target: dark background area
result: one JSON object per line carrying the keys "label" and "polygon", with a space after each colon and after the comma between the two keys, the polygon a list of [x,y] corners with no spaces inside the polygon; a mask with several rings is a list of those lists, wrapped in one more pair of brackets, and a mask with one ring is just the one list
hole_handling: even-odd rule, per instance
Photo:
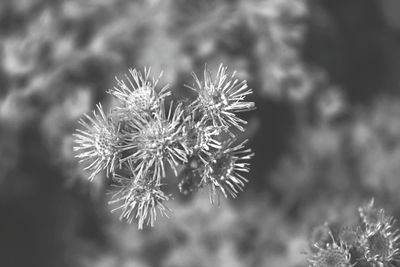
{"label": "dark background area", "polygon": [[[371,197],[395,217],[400,218],[399,194],[400,190],[400,2],[396,0],[309,0],[135,0],[2,0],[0,4],[0,266],[50,266],[95,267],[164,266],[168,267],[227,266],[307,266],[305,252],[310,251],[309,240],[315,227],[327,221],[335,228],[357,220],[357,207]],[[164,69],[163,83],[168,83],[177,97],[187,94],[183,85],[191,82],[190,72],[201,73],[205,63],[213,70],[223,63],[238,72],[238,77],[246,80],[255,93],[249,98],[256,103],[257,109],[242,116],[248,121],[247,130],[240,138],[249,138],[254,153],[248,185],[238,198],[222,201],[220,207],[209,205],[207,190],[188,197],[178,196],[167,205],[173,210],[170,218],[159,218],[155,227],[139,231],[135,224],[129,225],[118,220],[118,214],[110,214],[107,181],[99,177],[90,183],[74,157],[72,135],[82,114],[90,112],[99,101],[108,109],[115,104],[105,92],[115,84],[115,76],[121,77],[131,67],[140,69],[151,65],[154,74]],[[168,181],[173,192],[177,196],[176,182],[172,176]]]}

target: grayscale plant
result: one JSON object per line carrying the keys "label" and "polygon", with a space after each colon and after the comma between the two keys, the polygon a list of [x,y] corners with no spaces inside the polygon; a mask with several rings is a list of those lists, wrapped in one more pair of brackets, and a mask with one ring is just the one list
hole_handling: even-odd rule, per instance
{"label": "grayscale plant", "polygon": [[329,231],[332,238],[332,243],[328,243],[323,249],[318,247],[318,251],[310,255],[309,260],[311,267],[359,266],[382,267],[396,267],[400,262],[400,247],[399,240],[400,236],[398,230],[395,226],[396,221],[390,216],[386,216],[384,209],[379,209],[374,206],[373,198],[370,202],[364,205],[359,208],[359,224],[349,227],[344,227],[337,233],[337,241],[335,241],[331,232]]}
{"label": "grayscale plant", "polygon": [[235,73],[228,75],[227,68],[221,64],[214,79],[206,67],[202,81],[193,73],[195,84],[188,87],[196,92],[195,98],[186,105],[182,102],[176,103],[166,98],[172,96],[168,86],[158,87],[161,74],[155,80],[151,76],[151,70],[145,68],[143,73],[135,69],[131,69],[124,79],[116,79],[118,84],[107,92],[117,100],[117,106],[105,113],[101,105],[97,106],[98,112],[93,111],[93,116],[85,115],[86,119],[79,122],[85,129],[78,129],[75,138],[77,157],[83,162],[89,162],[85,169],[90,172],[89,179],[93,180],[103,169],[115,189],[110,204],[118,206],[113,210],[121,210],[120,218],[130,223],[136,219],[140,230],[146,225],[154,226],[158,211],[162,215],[168,215],[168,209],[164,204],[172,197],[162,188],[169,169],[179,179],[178,188],[184,194],[195,191],[205,186],[209,188],[211,203],[219,202],[219,195],[236,197],[248,181],[244,174],[249,172],[249,161],[252,156],[251,150],[245,147],[247,140],[239,143],[231,127],[244,131],[245,120],[238,117],[236,113],[248,111],[254,108],[254,102],[245,102],[245,97],[252,93],[246,82],[235,79]]}

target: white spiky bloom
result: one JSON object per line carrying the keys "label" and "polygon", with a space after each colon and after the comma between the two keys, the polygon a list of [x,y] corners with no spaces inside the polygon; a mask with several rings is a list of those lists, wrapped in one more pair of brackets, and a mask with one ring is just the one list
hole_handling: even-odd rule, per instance
{"label": "white spiky bloom", "polygon": [[244,147],[247,140],[233,147],[233,140],[224,143],[221,149],[215,152],[207,161],[204,165],[202,177],[202,184],[209,186],[210,196],[210,200],[213,204],[219,202],[219,191],[226,197],[231,196],[234,198],[238,196],[239,191],[242,191],[245,184],[248,180],[241,173],[249,173],[249,163],[247,162],[252,156],[251,150]]}
{"label": "white spiky bloom", "polygon": [[207,125],[200,121],[195,121],[195,115],[190,115],[186,120],[184,125],[182,129],[182,134],[184,137],[182,144],[184,148],[189,156],[198,156],[203,162],[207,162],[203,155],[210,156],[212,155],[213,151],[221,149],[221,143],[218,138],[222,131],[221,127],[216,127],[212,125]]}
{"label": "white spiky bloom", "polygon": [[143,112],[151,112],[160,108],[161,103],[164,98],[169,95],[168,86],[164,86],[158,91],[156,88],[160,79],[162,76],[162,71],[159,75],[157,79],[150,79],[151,69],[144,68],[144,73],[135,69],[129,69],[129,75],[125,73],[125,79],[120,79],[116,78],[118,85],[108,91],[108,92],[119,100],[122,106],[117,108],[123,114],[130,116],[130,111]]}
{"label": "white spiky bloom", "polygon": [[364,230],[359,237],[359,242],[366,260],[374,266],[394,266],[393,264],[400,261],[399,237],[400,238],[398,230],[394,226],[395,221],[392,216],[387,216],[384,210],[374,207],[374,198],[368,204],[359,208],[359,212],[363,223]]}
{"label": "white spiky bloom", "polygon": [[308,260],[310,264],[309,267],[350,267],[352,266],[350,262],[351,256],[348,248],[342,243],[338,244],[335,241],[331,232],[329,232],[333,243],[329,243],[322,247],[315,245],[314,246],[317,250],[317,252],[311,255]]}
{"label": "white spiky bloom", "polygon": [[80,129],[76,129],[77,133],[74,134],[76,146],[72,149],[78,153],[75,157],[80,158],[80,162],[89,162],[89,164],[83,169],[91,171],[89,178],[89,180],[93,180],[94,177],[103,170],[106,170],[107,175],[114,172],[118,159],[119,152],[118,145],[120,140],[119,131],[119,126],[110,120],[105,114],[101,105],[102,104],[97,104],[97,111],[99,112],[93,111],[93,118],[86,114],[85,115],[86,120],[82,119],[78,122],[84,127],[84,130]]}
{"label": "white spiky bloom", "polygon": [[160,179],[166,176],[165,167],[165,162],[167,162],[174,172],[178,173],[176,168],[179,164],[187,161],[187,156],[185,151],[181,144],[182,134],[182,117],[183,111],[181,105],[174,107],[171,103],[167,115],[163,107],[157,113],[153,113],[153,117],[142,117],[138,115],[129,122],[131,128],[135,130],[125,137],[128,144],[124,148],[127,152],[131,151],[122,161],[131,160],[136,167],[134,171],[140,175],[144,172],[151,171],[156,181],[160,184]]}
{"label": "white spiky bloom", "polygon": [[168,216],[169,209],[163,203],[169,200],[169,196],[165,194],[163,190],[161,190],[161,186],[156,183],[151,181],[150,175],[143,174],[141,177],[134,175],[132,177],[126,178],[121,176],[117,176],[119,190],[113,195],[112,199],[109,203],[118,205],[118,207],[112,210],[113,212],[121,210],[120,220],[126,220],[129,224],[134,220],[138,220],[138,228],[142,229],[144,225],[148,225],[153,226],[157,218],[157,210],[163,216],[169,217]]}
{"label": "white spiky bloom", "polygon": [[248,111],[254,108],[254,103],[244,101],[246,96],[252,93],[252,89],[249,89],[246,81],[240,81],[235,78],[235,71],[230,77],[227,73],[227,67],[225,67],[221,64],[218,69],[218,70],[214,80],[206,66],[205,68],[202,82],[193,72],[193,77],[195,81],[195,85],[187,87],[197,92],[198,96],[196,101],[191,105],[197,110],[203,113],[206,119],[210,120],[214,126],[227,128],[233,126],[242,131],[244,131],[242,125],[248,123],[239,117],[234,113]]}

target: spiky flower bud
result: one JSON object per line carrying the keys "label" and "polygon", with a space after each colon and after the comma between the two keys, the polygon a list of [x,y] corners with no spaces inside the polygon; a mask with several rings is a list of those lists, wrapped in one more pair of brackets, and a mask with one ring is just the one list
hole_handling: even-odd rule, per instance
{"label": "spiky flower bud", "polygon": [[194,155],[199,157],[204,162],[206,161],[203,156],[211,156],[213,151],[221,149],[221,143],[218,139],[218,136],[221,134],[222,130],[220,127],[216,127],[212,125],[206,125],[201,121],[195,121],[195,116],[189,115],[182,130],[182,135],[185,137],[182,144],[188,155],[192,156]]}
{"label": "spiky flower bud", "polygon": [[334,243],[332,244],[327,244],[325,248],[318,248],[318,252],[312,256],[309,260],[310,266],[315,267],[351,267],[350,258],[350,254],[348,249],[343,246],[340,246]]}
{"label": "spiky flower bud", "polygon": [[370,233],[366,233],[360,237],[360,243],[364,251],[364,256],[367,261],[371,263],[375,266],[391,266],[391,264],[399,260],[399,254],[398,241],[399,237],[397,232],[389,228],[383,228]]}
{"label": "spiky flower bud", "polygon": [[130,76],[125,73],[125,80],[116,78],[117,82],[117,86],[107,92],[109,93],[119,100],[122,106],[116,108],[122,112],[122,114],[129,115],[129,111],[144,112],[150,112],[158,109],[163,99],[171,93],[167,90],[169,86],[165,86],[158,91],[156,89],[159,80],[162,76],[162,72],[157,79],[150,80],[151,69],[144,68],[144,73],[135,69],[129,69]]}
{"label": "spiky flower bud", "polygon": [[138,219],[138,228],[142,229],[145,224],[148,225],[154,226],[157,216],[157,209],[162,216],[168,216],[168,209],[163,203],[169,200],[169,196],[164,193],[161,189],[161,186],[153,182],[150,182],[150,179],[146,177],[141,177],[140,179],[132,177],[128,178],[119,177],[119,184],[120,190],[113,195],[113,200],[110,201],[110,204],[119,204],[119,206],[111,211],[121,210],[120,220],[125,220],[130,224],[134,219]]}
{"label": "spiky flower bud", "polygon": [[337,244],[334,239],[330,231],[330,235],[332,239],[332,243],[329,243],[322,247],[315,245],[317,252],[312,254],[308,260],[310,264],[310,267],[348,267],[352,266],[350,262],[351,256],[348,248],[343,244]]}
{"label": "spiky flower bud", "polygon": [[123,161],[130,160],[136,165],[135,172],[140,174],[151,170],[154,175],[155,180],[160,183],[160,179],[166,176],[164,162],[167,162],[174,172],[177,173],[176,167],[180,164],[187,161],[187,156],[181,144],[181,117],[183,112],[180,104],[175,109],[171,104],[167,115],[164,109],[160,110],[151,117],[142,117],[138,115],[129,122],[134,131],[126,137],[127,144],[124,149],[130,149],[134,152],[123,159]]}
{"label": "spiky flower bud", "polygon": [[193,77],[195,81],[195,85],[187,87],[193,90],[198,94],[197,100],[193,104],[194,109],[202,112],[205,117],[211,121],[214,126],[227,128],[233,126],[242,131],[244,131],[242,125],[248,123],[244,120],[237,117],[235,113],[240,112],[248,111],[254,108],[254,102],[245,102],[244,100],[246,96],[252,93],[252,90],[248,88],[246,80],[240,82],[235,77],[235,71],[230,77],[227,73],[227,67],[225,67],[221,64],[217,72],[215,79],[212,78],[211,74],[206,67],[204,71],[203,81],[200,81],[198,77],[193,72]]}
{"label": "spiky flower bud", "polygon": [[209,186],[210,194],[210,200],[213,204],[219,202],[219,191],[227,198],[229,193],[234,199],[240,191],[242,191],[245,184],[248,180],[241,173],[249,173],[249,163],[247,162],[252,156],[251,149],[245,149],[245,144],[247,140],[235,146],[232,146],[233,140],[231,141],[224,143],[221,149],[215,152],[211,157],[204,165],[204,171],[202,180],[202,184],[205,184]]}
{"label": "spiky flower bud", "polygon": [[386,215],[383,209],[378,209],[374,207],[374,201],[373,199],[366,205],[362,206],[359,210],[363,223],[364,231],[360,234],[359,239],[360,246],[364,254],[366,261],[369,262],[375,266],[393,266],[391,264],[400,260],[399,239],[400,238],[398,230],[394,226],[395,220],[390,216]]}
{"label": "spiky flower bud", "polygon": [[85,116],[87,121],[82,119],[78,122],[85,128],[84,130],[78,129],[74,135],[76,145],[73,149],[78,153],[75,157],[80,158],[80,162],[85,162],[89,161],[89,164],[83,169],[91,171],[89,178],[91,181],[101,170],[106,170],[108,174],[113,173],[115,169],[118,160],[119,150],[118,146],[120,141],[119,128],[118,124],[113,122],[108,118],[106,116],[100,103],[97,106],[98,113],[93,110],[93,118],[86,114]]}

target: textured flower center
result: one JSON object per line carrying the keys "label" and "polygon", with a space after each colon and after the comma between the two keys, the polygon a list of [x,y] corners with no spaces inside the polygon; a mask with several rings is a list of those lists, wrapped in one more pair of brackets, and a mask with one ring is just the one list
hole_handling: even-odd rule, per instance
{"label": "textured flower center", "polygon": [[378,232],[368,237],[368,245],[370,254],[372,257],[381,258],[385,258],[389,256],[390,248],[390,244],[389,239],[384,236],[379,232]]}
{"label": "textured flower center", "polygon": [[346,256],[343,252],[343,251],[338,248],[333,248],[322,251],[320,256],[318,260],[317,261],[317,265],[315,266],[322,267],[343,267],[348,266],[348,260]]}
{"label": "textured flower center", "polygon": [[221,92],[215,91],[210,95],[208,100],[211,100],[206,104],[211,104],[210,106],[214,109],[222,110],[223,108],[224,107],[228,105],[228,101],[225,95]]}
{"label": "textured flower center", "polygon": [[97,152],[101,157],[106,158],[110,157],[114,154],[116,150],[114,145],[117,141],[115,137],[114,138],[107,132],[101,132],[100,134],[96,134],[95,139],[94,145]]}
{"label": "textured flower center", "polygon": [[152,92],[150,87],[148,86],[143,86],[134,91],[128,96],[127,103],[129,109],[140,110],[145,110],[150,109],[152,102]]}

